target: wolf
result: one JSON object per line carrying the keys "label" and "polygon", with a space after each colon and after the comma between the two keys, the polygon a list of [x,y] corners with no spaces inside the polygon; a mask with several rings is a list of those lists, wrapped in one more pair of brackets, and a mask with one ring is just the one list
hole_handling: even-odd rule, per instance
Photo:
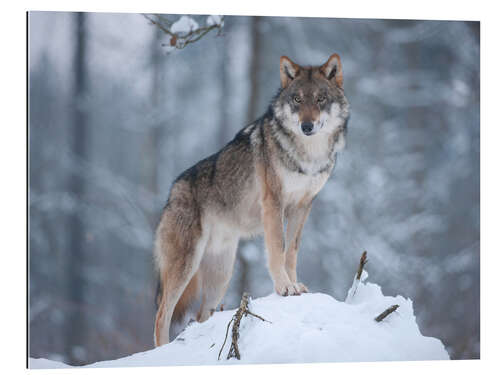
{"label": "wolf", "polygon": [[344,94],[342,65],[338,54],[333,54],[322,66],[300,66],[284,55],[280,59],[280,88],[262,117],[240,130],[232,141],[215,154],[204,159],[182,173],[173,183],[168,200],[156,231],[154,253],[160,284],[157,300],[158,307],[154,329],[154,345],[158,346],[168,343],[172,325],[183,320],[188,310],[198,303],[196,319],[201,322],[209,318],[223,297],[231,278],[239,239],[263,234],[268,255],[268,267],[276,292],[281,296],[296,295],[309,291],[297,278],[296,264],[302,230],[311,208],[312,201],[325,184],[335,165],[337,153],[344,148],[349,116],[349,104]]}

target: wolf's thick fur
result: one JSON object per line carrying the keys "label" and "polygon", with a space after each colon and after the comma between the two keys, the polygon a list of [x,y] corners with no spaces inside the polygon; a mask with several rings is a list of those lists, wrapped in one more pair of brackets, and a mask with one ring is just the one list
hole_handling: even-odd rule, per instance
{"label": "wolf's thick fur", "polygon": [[316,67],[301,67],[283,55],[280,61],[281,88],[264,116],[244,128],[219,152],[201,161],[181,174],[173,185],[156,233],[155,254],[161,285],[156,318],[154,342],[156,346],[168,343],[171,322],[180,322],[188,310],[198,301],[197,321],[208,319],[223,297],[231,277],[239,239],[263,233],[268,254],[268,266],[277,294],[288,295],[307,292],[307,288],[297,280],[296,261],[302,229],[311,207],[312,200],[324,185],[334,166],[337,152],[343,148],[349,114],[348,103],[344,95],[342,70],[339,55],[333,54],[324,65]]}

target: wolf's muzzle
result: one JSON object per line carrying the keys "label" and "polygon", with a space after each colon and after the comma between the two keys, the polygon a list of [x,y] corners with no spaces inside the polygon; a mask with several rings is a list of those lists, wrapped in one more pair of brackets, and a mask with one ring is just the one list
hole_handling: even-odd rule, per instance
{"label": "wolf's muzzle", "polygon": [[301,128],[304,134],[308,136],[312,134],[313,132],[314,127],[313,123],[309,122],[304,122],[301,124]]}

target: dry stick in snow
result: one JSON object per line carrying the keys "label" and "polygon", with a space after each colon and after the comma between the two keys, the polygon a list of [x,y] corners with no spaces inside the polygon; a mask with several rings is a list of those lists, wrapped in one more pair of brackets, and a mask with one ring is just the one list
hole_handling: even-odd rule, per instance
{"label": "dry stick in snow", "polygon": [[356,277],[357,280],[360,280],[362,273],[364,267],[367,262],[367,251],[364,251],[361,256],[359,265]]}
{"label": "dry stick in snow", "polygon": [[218,357],[219,361],[221,354],[226,342],[230,326],[233,321],[232,334],[232,341],[230,349],[227,356],[227,360],[234,357],[240,360],[240,354],[238,344],[239,332],[239,328],[242,317],[249,315],[256,317],[264,321],[271,323],[265,319],[258,315],[253,313],[248,309],[249,298],[248,293],[244,292],[240,304],[240,306],[232,318],[229,322],[227,326],[224,342],[221,348]]}
{"label": "dry stick in snow", "polygon": [[368,261],[367,258],[367,251],[364,251],[361,256],[357,272],[353,281],[353,283],[351,287],[348,292],[348,294],[346,298],[346,302],[349,303],[352,299],[356,293],[359,284],[361,280],[361,277],[364,267]]}
{"label": "dry stick in snow", "polygon": [[375,318],[375,321],[380,322],[390,314],[397,310],[399,306],[399,305],[396,304],[388,308],[383,312]]}

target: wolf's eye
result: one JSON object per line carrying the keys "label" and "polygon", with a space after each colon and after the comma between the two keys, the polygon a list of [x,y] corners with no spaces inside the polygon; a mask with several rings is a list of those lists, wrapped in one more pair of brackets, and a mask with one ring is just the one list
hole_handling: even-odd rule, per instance
{"label": "wolf's eye", "polygon": [[293,98],[296,103],[300,103],[301,101],[301,100],[300,96],[297,95],[296,94]]}
{"label": "wolf's eye", "polygon": [[326,99],[327,98],[323,95],[319,95],[321,96],[318,96],[317,100],[319,103],[323,103]]}

